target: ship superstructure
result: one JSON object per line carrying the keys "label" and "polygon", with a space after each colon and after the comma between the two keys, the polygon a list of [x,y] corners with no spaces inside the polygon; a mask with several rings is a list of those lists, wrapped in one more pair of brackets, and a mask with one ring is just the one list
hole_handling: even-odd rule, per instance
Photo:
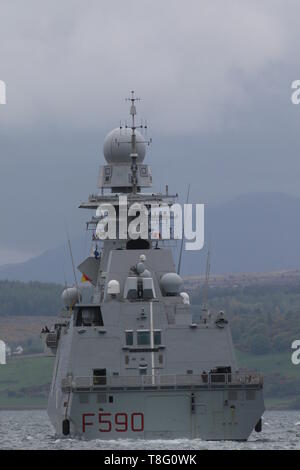
{"label": "ship superstructure", "polygon": [[[198,438],[209,440],[246,440],[254,428],[259,432],[264,409],[262,377],[257,372],[238,370],[232,342],[229,323],[223,312],[211,312],[206,308],[201,311],[197,320],[193,319],[188,295],[183,289],[183,282],[176,269],[171,248],[149,230],[148,238],[130,238],[127,233],[121,237],[119,229],[125,212],[130,223],[129,207],[139,202],[149,209],[152,204],[171,206],[177,195],[143,192],[144,188],[152,188],[151,168],[144,163],[147,143],[135,123],[136,99],[133,92],[130,99],[131,125],[114,129],[106,138],[104,144],[105,165],[101,166],[98,184],[100,194],[92,195],[80,207],[94,210],[95,214],[86,224],[92,233],[93,253],[77,267],[94,288],[91,303],[83,303],[77,287],[66,289],[63,294],[65,306],[54,328],[45,337],[47,346],[56,357],[48,405],[48,413],[57,434],[83,437],[88,439],[137,438],[149,439]],[[99,240],[103,224],[110,217],[116,218],[116,239]],[[115,212],[115,217],[108,211],[112,206]]]}

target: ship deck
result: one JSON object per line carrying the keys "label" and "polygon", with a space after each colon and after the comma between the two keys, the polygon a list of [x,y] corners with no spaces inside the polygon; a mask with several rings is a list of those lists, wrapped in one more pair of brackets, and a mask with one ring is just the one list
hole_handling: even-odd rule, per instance
{"label": "ship deck", "polygon": [[242,373],[224,373],[200,375],[162,375],[120,376],[94,377],[67,377],[62,380],[62,391],[67,392],[73,391],[75,392],[109,390],[130,390],[134,391],[141,390],[153,390],[157,389],[166,390],[176,389],[187,390],[194,390],[247,389],[261,389],[263,386],[263,379],[262,375],[255,372],[250,372],[246,374]]}

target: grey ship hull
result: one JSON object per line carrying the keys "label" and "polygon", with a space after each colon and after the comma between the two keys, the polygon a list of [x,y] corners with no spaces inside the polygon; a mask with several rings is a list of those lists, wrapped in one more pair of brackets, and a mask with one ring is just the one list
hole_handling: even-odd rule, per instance
{"label": "grey ship hull", "polygon": [[[247,389],[242,388],[238,389],[218,388],[206,390],[183,388],[142,390],[111,390],[107,392],[91,391],[71,392],[68,415],[70,420],[70,435],[87,439],[118,439],[123,438],[146,439],[170,439],[185,438],[190,439],[199,438],[205,440],[247,440],[252,431],[259,420],[264,410],[263,398],[261,389],[255,389],[255,399],[246,400]],[[48,412],[57,435],[61,435],[64,413],[58,414],[55,406],[50,398]],[[232,390],[237,391],[237,399],[233,401],[228,399]],[[112,404],[108,401],[113,399]]]}

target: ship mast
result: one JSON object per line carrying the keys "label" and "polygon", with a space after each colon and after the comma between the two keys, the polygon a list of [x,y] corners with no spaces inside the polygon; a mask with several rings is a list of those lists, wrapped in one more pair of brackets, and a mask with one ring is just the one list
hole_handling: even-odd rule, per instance
{"label": "ship mast", "polygon": [[[138,190],[137,181],[137,169],[138,171],[137,162],[138,155],[136,145],[136,129],[147,129],[147,125],[142,125],[136,126],[135,121],[135,115],[137,114],[135,105],[136,101],[140,101],[140,98],[135,97],[134,92],[135,91],[131,91],[131,97],[125,100],[131,102],[130,110],[131,120],[131,126],[125,126],[125,128],[130,128],[132,132],[131,137],[131,151],[130,155],[131,161],[131,170],[132,190],[132,194],[136,194]],[[150,141],[145,143],[149,145]]]}
{"label": "ship mast", "polygon": [[131,91],[131,97],[126,100],[131,102],[130,113],[132,121],[131,124],[132,135],[131,136],[131,155],[130,153],[131,161],[132,183],[132,190],[133,194],[137,194],[137,161],[138,155],[136,149],[136,135],[135,131],[136,131],[135,121],[136,109],[135,102],[139,100],[139,98],[134,97],[134,91]]}

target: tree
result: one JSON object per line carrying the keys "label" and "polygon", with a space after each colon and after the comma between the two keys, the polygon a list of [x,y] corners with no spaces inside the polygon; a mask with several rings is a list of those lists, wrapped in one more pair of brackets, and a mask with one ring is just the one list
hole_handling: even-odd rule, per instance
{"label": "tree", "polygon": [[250,340],[250,348],[252,353],[257,355],[264,354],[268,353],[271,349],[271,343],[269,338],[264,335],[259,333],[259,334],[254,335]]}

